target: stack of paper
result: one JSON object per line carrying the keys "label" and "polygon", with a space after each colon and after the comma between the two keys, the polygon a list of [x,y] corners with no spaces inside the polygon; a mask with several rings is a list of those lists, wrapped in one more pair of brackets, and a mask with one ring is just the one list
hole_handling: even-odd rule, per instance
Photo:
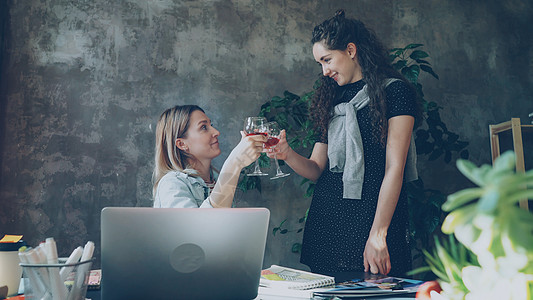
{"label": "stack of paper", "polygon": [[315,296],[328,297],[337,297],[343,299],[350,299],[373,297],[379,296],[382,297],[395,297],[402,295],[414,294],[423,281],[393,277],[380,276],[372,279],[355,279],[337,284],[334,288],[324,291],[318,291],[314,293]]}

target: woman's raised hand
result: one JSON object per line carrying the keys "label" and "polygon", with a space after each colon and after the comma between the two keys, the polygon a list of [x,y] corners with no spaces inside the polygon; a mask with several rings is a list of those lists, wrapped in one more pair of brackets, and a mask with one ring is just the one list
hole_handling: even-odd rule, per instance
{"label": "woman's raised hand", "polygon": [[242,139],[237,146],[233,149],[229,156],[228,160],[231,160],[236,163],[239,168],[243,168],[249,165],[258,159],[260,155],[263,150],[263,144],[266,142],[267,138],[265,135],[257,134],[259,135],[251,135],[247,136],[242,130],[241,133]]}
{"label": "woman's raised hand", "polygon": [[280,135],[280,140],[276,147],[275,148],[267,149],[269,150],[267,153],[268,157],[273,158],[274,158],[274,151],[276,154],[276,158],[279,160],[286,160],[289,153],[292,150],[288,143],[286,139],[286,131],[284,130],[283,129]]}

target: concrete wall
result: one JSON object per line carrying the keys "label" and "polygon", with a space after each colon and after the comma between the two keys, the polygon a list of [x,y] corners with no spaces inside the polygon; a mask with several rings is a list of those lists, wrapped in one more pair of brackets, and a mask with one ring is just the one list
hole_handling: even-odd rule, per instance
{"label": "concrete wall", "polygon": [[[414,42],[424,44],[440,80],[426,76],[421,78],[428,100],[436,101],[443,107],[442,116],[452,130],[461,134],[461,138],[470,142],[471,159],[477,164],[490,162],[488,124],[519,116],[526,123],[528,112],[533,112],[533,71],[532,3],[525,1],[401,1],[379,0],[338,1],[324,0],[289,1],[215,0],[205,1],[163,0],[82,1],[78,0],[8,0],[3,38],[0,101],[0,163],[0,233],[21,233],[32,246],[46,237],[55,236],[62,256],[89,240],[96,241],[99,256],[100,210],[106,206],[150,206],[155,122],[162,111],[172,105],[192,103],[202,106],[221,132],[222,155],[214,161],[219,167],[238,139],[243,117],[257,114],[262,103],[286,90],[299,94],[310,89],[320,69],[312,58],[309,40],[312,27],[343,6],[349,16],[359,18],[375,31],[390,48]],[[291,229],[297,227],[296,220],[305,213],[309,200],[302,197],[301,177],[294,174],[287,179],[275,181],[263,180],[263,191],[237,192],[236,206],[266,206],[272,211],[271,228],[287,218]],[[423,160],[420,165],[423,178],[429,185],[447,192],[469,185],[450,164],[428,163]],[[301,234],[269,235],[265,262],[300,267],[297,255],[290,253],[291,244],[301,239]]]}

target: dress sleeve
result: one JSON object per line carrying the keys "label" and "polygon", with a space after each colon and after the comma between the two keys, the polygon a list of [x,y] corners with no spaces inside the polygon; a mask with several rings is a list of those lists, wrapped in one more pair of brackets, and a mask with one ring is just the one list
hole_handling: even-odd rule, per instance
{"label": "dress sleeve", "polygon": [[389,84],[385,89],[387,100],[387,118],[391,118],[400,115],[408,115],[416,117],[417,113],[417,102],[415,91],[409,88],[409,86],[403,81],[399,80]]}
{"label": "dress sleeve", "polygon": [[182,178],[177,176],[164,176],[158,184],[156,200],[153,207],[170,208],[213,208],[208,199],[205,199],[199,207],[193,193],[191,184],[186,181],[186,178]]}

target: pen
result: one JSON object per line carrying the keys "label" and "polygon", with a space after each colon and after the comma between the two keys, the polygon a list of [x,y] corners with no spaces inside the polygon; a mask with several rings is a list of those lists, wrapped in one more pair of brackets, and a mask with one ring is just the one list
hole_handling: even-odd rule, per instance
{"label": "pen", "polygon": [[[74,250],[68,258],[65,263],[66,265],[76,263],[80,260],[81,257],[83,252],[83,248],[80,246]],[[60,277],[63,282],[67,279],[67,277],[74,267],[70,266],[71,267],[63,267],[61,268],[59,273]]]}
{"label": "pen", "polygon": [[[50,285],[52,289],[52,295],[54,300],[66,300],[68,292],[63,282],[60,277],[59,273],[59,269],[54,267],[50,267],[48,268],[50,279]],[[48,264],[58,264],[58,258],[56,244],[53,238],[47,238],[44,247],[47,260]]]}
{"label": "pen", "polygon": [[[28,267],[24,269],[31,283],[31,288],[33,289],[33,293],[38,296],[36,298],[41,298],[46,292],[46,287],[39,274],[37,268]],[[22,251],[20,249],[18,255],[21,262],[26,264],[30,264],[30,260],[29,262],[28,257],[27,251],[28,253],[32,248],[28,248]],[[27,288],[27,285],[24,286]]]}
{"label": "pen", "polygon": [[[87,263],[88,264],[83,264],[79,265],[76,273],[76,277],[68,298],[70,300],[77,299],[81,287],[84,283],[85,278],[86,274],[89,270],[87,270],[91,264]],[[84,247],[80,262],[85,262],[91,259],[94,251],[94,244],[92,241],[88,241]]]}
{"label": "pen", "polygon": [[[42,300],[48,300],[52,299],[49,276],[48,275],[48,271],[43,267],[39,268],[33,268],[38,282],[42,283],[43,290]],[[42,247],[38,246],[37,248],[28,250],[25,254],[27,261],[31,264],[42,264],[46,263],[46,258],[43,251]]]}

